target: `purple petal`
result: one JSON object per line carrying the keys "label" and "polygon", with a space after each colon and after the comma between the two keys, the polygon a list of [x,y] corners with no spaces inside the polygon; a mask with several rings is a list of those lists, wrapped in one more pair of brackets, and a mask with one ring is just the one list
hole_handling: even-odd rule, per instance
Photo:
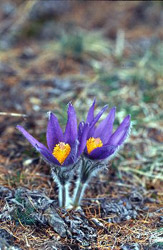
{"label": "purple petal", "polygon": [[58,121],[58,120],[55,115],[51,112],[49,114],[49,120],[47,128],[47,132],[46,135],[48,148],[49,148],[52,153],[53,150],[55,145],[59,143],[59,142],[63,142],[63,133]]}
{"label": "purple petal", "polygon": [[36,150],[43,156],[44,160],[53,165],[58,165],[62,166],[61,165],[58,161],[47,148],[36,145]]}
{"label": "purple petal", "polygon": [[32,146],[36,148],[35,149],[41,153],[45,160],[46,160],[51,164],[55,164],[60,165],[58,161],[54,158],[50,151],[41,143],[28,133],[23,127],[18,125],[17,128],[26,138],[32,145]]}
{"label": "purple petal", "polygon": [[87,123],[91,123],[93,121],[94,117],[94,112],[95,104],[96,100],[94,99],[93,103],[88,112],[87,118],[86,121]]}
{"label": "purple petal", "polygon": [[102,140],[103,144],[106,144],[110,137],[112,133],[114,120],[115,118],[115,113],[116,109],[115,107],[111,109],[107,117],[101,122],[100,123],[96,129],[95,128],[94,136],[95,138],[99,137]]}
{"label": "purple petal", "polygon": [[84,149],[86,145],[87,136],[89,128],[89,124],[88,123],[80,122],[78,132],[78,137],[79,143],[78,152],[78,156],[80,156],[84,150]]}
{"label": "purple petal", "polygon": [[80,142],[81,135],[82,136],[85,125],[85,122],[83,121],[79,123],[78,130],[78,138]]}
{"label": "purple petal", "polygon": [[113,154],[114,154],[114,151],[115,153],[117,147],[116,146],[106,145],[95,149],[89,154],[87,154],[88,157],[94,160],[101,160],[106,158]]}
{"label": "purple petal", "polygon": [[44,145],[37,140],[24,129],[23,127],[18,125],[18,126],[15,127],[26,137],[26,138],[32,145],[32,146],[36,148],[36,144],[37,145],[40,147],[48,149],[44,146]]}
{"label": "purple petal", "polygon": [[101,110],[95,117],[91,124],[91,126],[94,126],[100,118],[105,111],[108,107],[108,105],[105,105]]}
{"label": "purple petal", "polygon": [[73,143],[77,138],[77,119],[75,110],[71,103],[69,103],[68,109],[67,114],[68,112],[68,118],[65,131],[64,137],[64,141],[70,144],[74,144]]}
{"label": "purple petal", "polygon": [[112,145],[118,146],[123,144],[128,135],[130,127],[130,115],[129,115],[127,116],[126,116],[120,125],[114,133],[113,133],[108,142],[111,146]]}
{"label": "purple petal", "polygon": [[63,164],[63,166],[67,166],[75,163],[77,159],[78,144],[79,144],[78,140],[76,140],[71,146],[71,151],[67,158],[65,160]]}
{"label": "purple petal", "polygon": [[93,136],[95,129],[94,127],[97,122],[100,118],[104,112],[108,107],[108,105],[105,105],[102,109],[96,116],[92,122],[91,121],[90,128],[88,133],[88,137],[86,138],[91,138],[89,137]]}

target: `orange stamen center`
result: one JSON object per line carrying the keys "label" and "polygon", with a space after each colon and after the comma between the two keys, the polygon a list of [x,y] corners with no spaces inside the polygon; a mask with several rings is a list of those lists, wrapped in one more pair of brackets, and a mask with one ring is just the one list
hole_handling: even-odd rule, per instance
{"label": "orange stamen center", "polygon": [[65,160],[68,156],[70,154],[71,148],[69,144],[65,144],[64,142],[60,142],[59,144],[56,144],[53,150],[53,154],[52,152],[53,155],[58,161],[61,165],[63,164]]}
{"label": "orange stamen center", "polygon": [[86,145],[87,147],[88,154],[90,154],[94,149],[98,147],[102,147],[103,145],[103,144],[100,138],[98,138],[90,137],[87,141]]}

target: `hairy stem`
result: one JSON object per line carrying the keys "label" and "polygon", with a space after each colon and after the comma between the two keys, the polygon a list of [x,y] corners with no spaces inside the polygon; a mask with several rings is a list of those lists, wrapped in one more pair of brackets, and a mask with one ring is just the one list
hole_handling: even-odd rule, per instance
{"label": "hairy stem", "polygon": [[75,208],[77,208],[80,204],[80,202],[84,194],[85,189],[87,184],[86,182],[84,183],[82,183],[80,179],[79,179],[77,183],[76,188],[74,193],[73,206]]}
{"label": "hairy stem", "polygon": [[69,208],[71,203],[71,200],[69,194],[69,182],[62,184],[58,182],[57,185],[58,183],[59,193],[58,197],[59,201],[59,206],[63,208]]}
{"label": "hairy stem", "polygon": [[59,193],[58,197],[59,201],[59,206],[63,208],[65,207],[66,201],[66,194],[65,185],[61,184],[59,184]]}
{"label": "hairy stem", "polygon": [[71,206],[71,200],[69,194],[69,188],[70,182],[70,178],[65,177],[61,171],[59,173],[55,170],[57,169],[51,168],[51,171],[52,177],[54,181],[58,186],[58,196],[59,206],[63,208],[70,208]]}
{"label": "hairy stem", "polygon": [[75,208],[79,206],[82,198],[84,194],[85,188],[86,190],[87,185],[94,175],[95,176],[105,165],[102,164],[98,162],[94,162],[83,158],[81,167],[78,171],[78,175],[79,177],[77,181],[75,190],[73,200],[73,207]]}

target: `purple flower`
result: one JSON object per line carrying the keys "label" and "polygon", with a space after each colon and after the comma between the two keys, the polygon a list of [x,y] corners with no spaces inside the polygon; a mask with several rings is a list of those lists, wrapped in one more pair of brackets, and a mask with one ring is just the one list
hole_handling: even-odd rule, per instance
{"label": "purple flower", "polygon": [[70,104],[69,102],[67,114],[68,112],[68,118],[66,126],[65,133],[64,134],[55,115],[51,112],[49,112],[49,121],[48,123],[46,136],[47,142],[47,146],[49,147],[46,147],[27,132],[23,127],[18,125],[17,128],[35,148],[43,157],[50,165],[68,166],[73,164],[77,161],[78,153],[78,142],[77,123],[77,119],[75,110],[71,103]]}
{"label": "purple flower", "polygon": [[130,127],[130,115],[126,116],[115,132],[113,134],[113,125],[115,117],[115,113],[116,109],[115,107],[112,108],[106,118],[103,121],[102,120],[96,128],[95,125],[107,107],[105,106],[94,118],[94,113],[95,101],[94,101],[88,112],[86,123],[83,123],[80,133],[79,140],[80,144],[85,142],[86,147],[85,148],[84,152],[87,157],[94,160],[100,160],[105,159],[114,154],[122,144],[123,144],[127,137],[129,133]]}

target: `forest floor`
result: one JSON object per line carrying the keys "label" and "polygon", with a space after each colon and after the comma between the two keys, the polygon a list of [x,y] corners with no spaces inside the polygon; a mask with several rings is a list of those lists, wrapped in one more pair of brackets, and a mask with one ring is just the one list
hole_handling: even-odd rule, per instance
{"label": "forest floor", "polygon": [[[163,78],[161,64],[163,58],[162,41],[163,35],[162,22],[163,18],[162,3],[158,1],[108,1],[48,1],[49,3],[34,1],[6,1],[2,0],[0,4],[0,152],[0,193],[1,197],[0,218],[0,247],[4,246],[8,249],[75,249],[132,250],[143,249],[148,250],[163,249],[161,225],[163,221],[161,214],[162,198],[162,147],[163,137],[161,133],[162,85]],[[67,115],[67,102],[72,101],[80,120],[85,119],[87,111],[95,96],[97,101],[96,113],[105,103],[110,107],[117,106],[115,128],[127,114],[131,114],[132,124],[131,134],[124,146],[109,164],[108,171],[101,172],[99,176],[93,179],[85,193],[81,211],[61,211],[57,205],[57,188],[51,179],[49,166],[42,161],[26,140],[16,129],[17,124],[24,126],[28,131],[42,143],[46,143],[47,111],[54,111],[64,129],[66,123]],[[65,233],[57,231],[54,224],[46,216],[51,214],[58,216],[59,226],[64,227]],[[41,209],[38,198],[43,199],[42,203],[55,202],[56,208]]]}

